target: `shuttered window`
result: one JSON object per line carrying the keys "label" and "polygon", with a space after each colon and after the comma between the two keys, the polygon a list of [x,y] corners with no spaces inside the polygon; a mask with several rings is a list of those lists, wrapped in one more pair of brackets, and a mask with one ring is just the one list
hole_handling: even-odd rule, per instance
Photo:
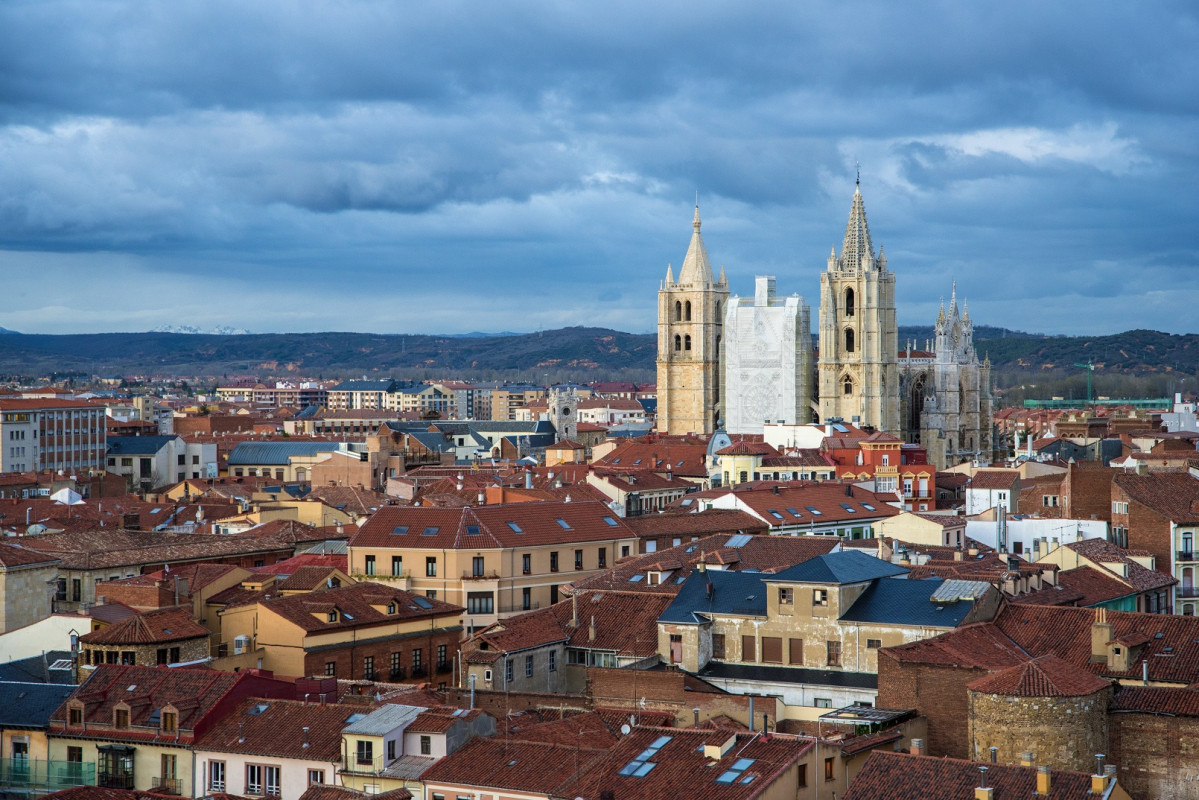
{"label": "shuttered window", "polygon": [[751,635],[742,635],[742,661],[747,662],[752,662],[756,661],[756,648],[755,637]]}
{"label": "shuttered window", "polygon": [[778,637],[762,637],[762,661],[765,663],[782,663],[782,639]]}
{"label": "shuttered window", "polygon": [[804,663],[803,652],[803,639],[790,638],[788,641],[789,647],[789,663],[793,665],[801,665]]}

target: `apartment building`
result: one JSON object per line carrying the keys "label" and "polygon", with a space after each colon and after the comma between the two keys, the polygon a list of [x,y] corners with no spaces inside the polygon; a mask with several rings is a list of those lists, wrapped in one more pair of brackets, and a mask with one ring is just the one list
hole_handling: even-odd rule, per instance
{"label": "apartment building", "polygon": [[104,469],[106,448],[106,417],[104,408],[80,401],[56,399],[2,399],[0,403],[0,473],[48,470],[52,471],[77,472]]}

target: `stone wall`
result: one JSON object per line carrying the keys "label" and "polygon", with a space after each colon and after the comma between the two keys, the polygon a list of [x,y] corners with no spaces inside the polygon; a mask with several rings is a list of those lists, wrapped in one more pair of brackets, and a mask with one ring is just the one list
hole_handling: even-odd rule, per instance
{"label": "stone wall", "polygon": [[966,667],[902,663],[887,655],[885,651],[878,657],[878,707],[894,709],[914,709],[928,720],[926,747],[928,755],[969,758],[968,703],[966,684],[990,673],[986,670]]}
{"label": "stone wall", "polygon": [[1109,752],[1107,711],[1111,697],[1111,688],[1106,688],[1093,694],[1081,697],[1019,697],[969,692],[968,727],[973,750],[967,757],[986,759],[990,746],[998,747],[998,763],[1019,764],[1021,752],[1032,752],[1036,764],[1058,769],[1093,771],[1095,766],[1094,754]]}

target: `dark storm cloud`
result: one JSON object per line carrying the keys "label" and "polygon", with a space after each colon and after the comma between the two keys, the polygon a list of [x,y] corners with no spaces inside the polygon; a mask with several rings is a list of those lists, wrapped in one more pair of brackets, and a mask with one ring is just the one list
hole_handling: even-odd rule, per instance
{"label": "dark storm cloud", "polygon": [[[940,4],[645,4],[278,2],[29,2],[0,4],[0,248],[18,273],[78,277],[89,253],[101,264],[114,257],[129,282],[187,281],[195,324],[231,324],[258,330],[343,328],[346,313],[371,330],[513,329],[509,310],[534,288],[545,309],[521,316],[525,327],[588,321],[643,331],[653,326],[654,292],[668,262],[680,263],[690,232],[690,204],[698,191],[709,249],[740,292],[748,292],[755,272],[777,272],[781,289],[815,299],[828,246],[839,245],[858,161],[873,231],[899,277],[901,322],[925,322],[956,277],[979,322],[1038,330],[1185,329],[1198,298],[1194,187],[1199,179],[1199,24],[1189,3],[1110,8],[1078,3]],[[91,329],[115,323],[85,306],[103,297],[103,291],[0,307],[0,326],[21,329]],[[400,320],[354,313],[364,285],[414,311]],[[1038,303],[1057,294],[1092,303],[1086,316],[1038,314]],[[147,301],[130,324],[175,322],[167,304]],[[277,298],[267,310],[255,295]]]}

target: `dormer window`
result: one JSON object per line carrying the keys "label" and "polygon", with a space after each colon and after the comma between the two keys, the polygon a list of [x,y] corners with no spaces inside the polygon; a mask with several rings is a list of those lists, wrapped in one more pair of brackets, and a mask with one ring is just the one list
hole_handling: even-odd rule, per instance
{"label": "dormer window", "polygon": [[397,611],[397,604],[393,601],[388,604],[387,609],[387,614],[394,615]]}
{"label": "dormer window", "polygon": [[114,727],[118,729],[128,729],[130,722],[130,711],[128,707],[119,707],[114,710]]}
{"label": "dormer window", "polygon": [[73,706],[68,709],[68,723],[73,726],[82,725],[83,717],[83,708],[80,706]]}
{"label": "dormer window", "polygon": [[164,733],[176,733],[178,726],[178,717],[177,712],[164,710],[161,715],[161,728]]}
{"label": "dormer window", "polygon": [[338,613],[335,609],[328,612],[327,617],[327,622],[336,622],[338,619]]}

